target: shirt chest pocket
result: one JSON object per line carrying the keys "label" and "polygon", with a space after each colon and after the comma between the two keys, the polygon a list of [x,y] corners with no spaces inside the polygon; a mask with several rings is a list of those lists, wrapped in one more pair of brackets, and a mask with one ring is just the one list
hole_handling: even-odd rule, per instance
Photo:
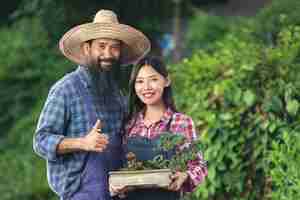
{"label": "shirt chest pocket", "polygon": [[70,114],[69,127],[69,131],[71,136],[82,136],[86,134],[88,130],[88,112],[86,111],[82,101],[80,98],[74,98],[72,104],[70,111],[71,115]]}
{"label": "shirt chest pocket", "polygon": [[109,141],[111,146],[119,146],[121,142],[122,128],[122,116],[119,116],[119,114],[115,114],[114,116],[111,116],[105,120],[106,122],[103,128],[103,132],[109,136]]}
{"label": "shirt chest pocket", "polygon": [[105,114],[104,112],[102,117],[103,119],[103,129],[102,127],[103,133],[106,133],[109,137],[110,142],[111,146],[119,146],[121,142],[122,133],[123,127],[123,119],[124,117],[122,111],[121,113],[121,109],[116,106],[113,108],[105,108]]}
{"label": "shirt chest pocket", "polygon": [[118,102],[116,98],[111,98],[110,101],[110,103],[104,106],[101,106],[99,110],[101,112],[99,117],[106,123],[104,124],[103,125],[103,130],[107,132],[112,134],[116,134],[118,131],[119,133],[122,126],[122,121],[124,117],[124,113],[120,104],[120,102]]}

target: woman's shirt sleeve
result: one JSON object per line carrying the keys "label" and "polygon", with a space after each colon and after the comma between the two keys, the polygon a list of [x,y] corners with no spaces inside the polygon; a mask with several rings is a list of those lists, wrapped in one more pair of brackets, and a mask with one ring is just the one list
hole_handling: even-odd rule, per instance
{"label": "woman's shirt sleeve", "polygon": [[[188,161],[187,165],[187,169],[188,179],[185,183],[182,188],[184,192],[192,192],[197,186],[203,182],[205,178],[208,174],[207,169],[207,164],[203,157],[203,156],[202,152],[198,152],[196,158],[196,159]],[[196,131],[192,118],[191,118],[187,116],[183,117],[185,118],[183,125],[184,125],[183,132],[188,140],[189,141],[180,148],[185,148],[189,146],[190,145],[192,141],[194,141],[198,139],[196,132]]]}

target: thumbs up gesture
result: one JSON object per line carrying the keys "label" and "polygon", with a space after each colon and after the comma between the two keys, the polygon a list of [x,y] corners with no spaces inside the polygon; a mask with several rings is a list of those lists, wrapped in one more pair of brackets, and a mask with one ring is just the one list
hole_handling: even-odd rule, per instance
{"label": "thumbs up gesture", "polygon": [[94,126],[89,132],[83,139],[84,143],[84,150],[86,151],[103,152],[109,142],[108,143],[108,138],[105,134],[101,133],[101,129],[102,125],[100,120],[98,119],[95,124]]}

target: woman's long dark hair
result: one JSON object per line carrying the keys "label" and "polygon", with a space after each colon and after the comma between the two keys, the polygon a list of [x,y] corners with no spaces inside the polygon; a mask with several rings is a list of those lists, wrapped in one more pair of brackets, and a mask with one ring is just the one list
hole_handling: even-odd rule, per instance
{"label": "woman's long dark hair", "polygon": [[[138,74],[141,68],[145,65],[150,65],[156,71],[164,77],[167,78],[168,76],[168,72],[165,64],[162,60],[157,57],[148,56],[138,62],[134,67],[132,71],[129,83],[129,98],[128,102],[129,110],[128,115],[126,119],[127,122],[137,115],[136,114],[144,109],[145,105],[138,97],[135,91],[135,82]],[[173,98],[171,85],[168,85],[170,86],[164,88],[162,99],[166,107],[170,108],[174,111],[176,111],[175,103],[174,102]]]}

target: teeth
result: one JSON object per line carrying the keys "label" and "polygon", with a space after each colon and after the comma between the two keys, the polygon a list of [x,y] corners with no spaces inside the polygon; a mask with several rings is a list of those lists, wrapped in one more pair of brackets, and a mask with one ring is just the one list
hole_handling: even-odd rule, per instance
{"label": "teeth", "polygon": [[152,93],[147,93],[149,94],[144,94],[144,96],[148,98],[152,96]]}

